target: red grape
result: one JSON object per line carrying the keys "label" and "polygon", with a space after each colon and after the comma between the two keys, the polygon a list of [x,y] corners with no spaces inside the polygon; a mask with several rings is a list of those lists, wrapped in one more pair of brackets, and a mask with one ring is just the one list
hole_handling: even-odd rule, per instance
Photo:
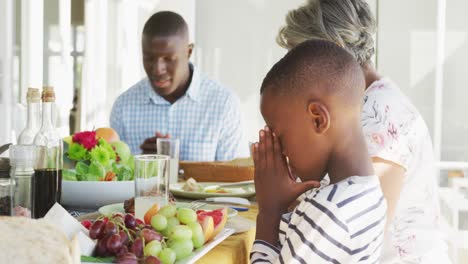
{"label": "red grape", "polygon": [[107,246],[108,251],[115,254],[116,253],[117,253],[122,246],[121,239],[119,235],[117,234],[112,234],[107,240],[106,246]]}
{"label": "red grape", "polygon": [[146,258],[144,263],[147,264],[161,264],[161,262],[157,257],[153,256],[150,256],[146,257]]}
{"label": "red grape", "polygon": [[114,213],[112,217],[113,218],[120,218],[118,217],[123,218],[124,218],[124,214],[123,214],[119,212],[115,213]]}
{"label": "red grape", "polygon": [[138,260],[134,253],[127,253],[125,254],[124,254],[117,259],[117,263],[124,264],[138,264]]}
{"label": "red grape", "polygon": [[133,243],[130,249],[130,251],[136,255],[139,258],[143,257],[143,249],[144,245],[143,244],[143,240],[141,238],[137,238]]}
{"label": "red grape", "polygon": [[110,253],[107,248],[107,242],[109,237],[107,236],[98,241],[96,248],[96,255],[98,256],[107,257],[105,256],[110,256]]}
{"label": "red grape", "polygon": [[135,218],[137,220],[135,220],[137,225],[144,224],[144,223],[141,219]]}
{"label": "red grape", "polygon": [[81,223],[85,228],[89,230],[92,224],[93,223],[89,220],[83,220]]}
{"label": "red grape", "polygon": [[101,220],[106,224],[107,223],[109,219],[107,218],[109,217],[105,217]]}
{"label": "red grape", "polygon": [[127,253],[128,253],[128,248],[126,246],[122,246],[118,251],[116,254],[117,257],[119,257]]}
{"label": "red grape", "polygon": [[134,216],[130,214],[126,214],[124,219],[125,221],[125,225],[127,228],[134,229],[136,225],[136,221]]}
{"label": "red grape", "polygon": [[116,234],[118,230],[117,231],[117,226],[112,222],[110,221],[105,224],[105,234],[109,236],[112,235]]}
{"label": "red grape", "polygon": [[161,241],[163,237],[162,236],[162,235],[151,229],[152,230],[148,229],[144,228],[146,229],[142,229],[139,234],[140,234],[140,236],[144,238],[145,243],[148,243],[154,240],[156,240]]}
{"label": "red grape", "polygon": [[128,244],[129,240],[129,238],[126,232],[122,231],[121,231],[117,234],[119,234],[122,245],[126,245],[125,246]]}
{"label": "red grape", "polygon": [[104,222],[100,220],[97,220],[91,225],[89,233],[90,238],[95,239],[101,239],[104,235]]}

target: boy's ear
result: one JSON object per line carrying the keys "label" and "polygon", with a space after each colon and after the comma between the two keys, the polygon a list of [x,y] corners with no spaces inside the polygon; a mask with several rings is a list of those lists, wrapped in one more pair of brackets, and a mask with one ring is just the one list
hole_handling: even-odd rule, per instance
{"label": "boy's ear", "polygon": [[313,123],[313,126],[317,134],[323,134],[329,129],[331,120],[330,119],[330,115],[328,110],[325,105],[319,102],[314,101],[310,101],[312,102],[309,102],[307,108],[307,112],[310,118]]}
{"label": "boy's ear", "polygon": [[188,46],[188,59],[190,59],[191,55],[192,55],[194,47],[194,43],[190,43]]}

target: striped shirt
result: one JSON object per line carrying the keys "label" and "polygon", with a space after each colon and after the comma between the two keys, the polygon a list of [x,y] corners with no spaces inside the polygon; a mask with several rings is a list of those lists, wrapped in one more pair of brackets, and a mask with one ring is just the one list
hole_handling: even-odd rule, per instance
{"label": "striped shirt", "polygon": [[283,215],[280,224],[278,245],[274,246],[261,240],[255,240],[250,256],[251,264],[260,263],[378,263],[382,244],[386,219],[386,202],[383,196],[377,176],[352,176],[338,183],[312,190],[306,193],[306,197],[296,208],[292,213]]}
{"label": "striped shirt", "polygon": [[140,81],[117,98],[113,106],[110,119],[111,127],[115,129],[120,136],[121,140],[128,144],[133,154],[141,153],[140,145],[148,138],[153,137],[157,131],[164,134],[169,133],[171,137],[180,139],[180,159],[199,161],[228,160],[248,155],[248,147],[247,142],[243,142],[243,129],[239,98],[230,90],[226,89],[218,83],[209,79],[198,71],[196,67],[190,65],[193,72],[191,83],[185,95],[172,104],[156,93],[147,78]]}

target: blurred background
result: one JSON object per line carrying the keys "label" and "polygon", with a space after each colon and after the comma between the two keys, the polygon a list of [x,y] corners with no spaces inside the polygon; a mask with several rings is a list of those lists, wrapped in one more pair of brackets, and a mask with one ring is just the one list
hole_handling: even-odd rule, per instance
{"label": "blurred background", "polygon": [[[142,27],[148,17],[156,11],[171,10],[180,13],[186,20],[189,26],[191,41],[196,44],[192,61],[204,72],[236,92],[241,99],[246,125],[245,131],[249,141],[255,141],[258,129],[264,125],[259,112],[259,87],[266,72],[286,51],[275,44],[275,37],[287,11],[302,4],[304,0],[245,0],[239,1],[216,0],[0,0],[0,110],[2,125],[0,129],[0,144],[15,142],[26,121],[25,103],[27,87],[55,86],[58,106],[56,121],[62,135],[109,125],[109,114],[115,98],[143,77],[140,42]],[[379,72],[393,79],[412,100],[425,118],[432,135],[440,174],[440,186],[447,186],[453,178],[463,177],[468,170],[468,117],[467,113],[468,75],[464,71],[468,65],[468,19],[464,11],[468,9],[468,2],[464,0],[368,0],[378,19],[375,62]],[[468,217],[457,219],[455,225],[468,227]],[[451,214],[453,208],[446,207],[447,214]],[[454,250],[453,254],[464,254]]]}

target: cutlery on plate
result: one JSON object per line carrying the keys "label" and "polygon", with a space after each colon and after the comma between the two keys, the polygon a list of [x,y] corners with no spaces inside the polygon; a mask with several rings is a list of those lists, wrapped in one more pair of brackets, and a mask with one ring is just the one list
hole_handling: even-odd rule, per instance
{"label": "cutlery on plate", "polygon": [[190,203],[190,207],[189,208],[195,211],[196,211],[202,207],[206,205],[206,203],[201,202],[197,200],[195,201],[194,201]]}
{"label": "cutlery on plate", "polygon": [[254,183],[253,179],[248,181],[237,182],[231,183],[227,183],[211,185],[204,186],[204,189],[214,189],[230,187],[237,187],[242,186],[255,184]]}
{"label": "cutlery on plate", "polygon": [[[206,205],[208,204],[200,201],[201,200],[196,200],[196,201],[191,202],[189,208],[195,211],[198,211],[196,210],[200,209]],[[227,205],[228,207],[237,211],[248,211],[249,209],[248,207],[244,207],[232,206]]]}
{"label": "cutlery on plate", "polygon": [[250,209],[247,207],[241,207],[231,206],[229,207],[235,210],[240,212],[247,211]]}
{"label": "cutlery on plate", "polygon": [[220,203],[224,203],[237,204],[241,205],[250,206],[251,205],[250,201],[244,198],[236,197],[210,197],[205,199],[205,201],[209,202]]}

